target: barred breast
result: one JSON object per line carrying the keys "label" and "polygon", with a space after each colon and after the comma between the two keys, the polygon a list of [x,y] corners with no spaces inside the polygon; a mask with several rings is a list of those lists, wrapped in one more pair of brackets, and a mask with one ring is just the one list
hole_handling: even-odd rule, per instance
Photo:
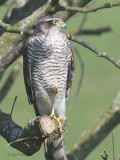
{"label": "barred breast", "polygon": [[[67,78],[68,70],[68,65],[70,61],[70,54],[71,50],[69,42],[67,39],[61,32],[57,33],[53,32],[55,33],[49,33],[47,36],[43,35],[33,37],[30,41],[28,47],[28,58],[29,68],[31,71],[31,76],[32,84],[34,92],[36,103],[40,114],[50,114],[51,112],[52,107],[54,107],[57,115],[64,115],[65,113],[65,95]],[[55,84],[59,84],[58,88],[60,92],[56,93],[55,92]]]}

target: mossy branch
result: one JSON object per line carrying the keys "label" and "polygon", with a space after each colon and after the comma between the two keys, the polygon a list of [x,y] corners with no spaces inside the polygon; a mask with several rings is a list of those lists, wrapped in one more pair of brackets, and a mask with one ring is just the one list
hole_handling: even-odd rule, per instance
{"label": "mossy branch", "polygon": [[17,33],[23,35],[29,36],[33,33],[32,30],[25,29],[21,30],[21,28],[17,28],[16,26],[13,26],[9,24],[4,23],[1,19],[0,22],[0,27],[2,27],[6,32],[11,33]]}
{"label": "mossy branch", "polygon": [[56,119],[52,119],[48,116],[42,116],[38,117],[33,120],[32,120],[23,128],[16,124],[12,119],[10,114],[7,114],[3,112],[0,109],[0,134],[9,144],[7,145],[11,145],[14,148],[25,154],[29,156],[32,155],[37,152],[40,148],[45,139],[50,136],[54,136],[54,134],[58,134],[59,132],[59,125]]}

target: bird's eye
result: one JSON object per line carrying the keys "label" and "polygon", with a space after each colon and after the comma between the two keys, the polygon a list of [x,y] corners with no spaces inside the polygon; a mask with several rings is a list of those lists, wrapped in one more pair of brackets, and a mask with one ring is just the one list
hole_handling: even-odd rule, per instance
{"label": "bird's eye", "polygon": [[59,21],[55,20],[53,22],[54,25],[58,24],[58,22]]}

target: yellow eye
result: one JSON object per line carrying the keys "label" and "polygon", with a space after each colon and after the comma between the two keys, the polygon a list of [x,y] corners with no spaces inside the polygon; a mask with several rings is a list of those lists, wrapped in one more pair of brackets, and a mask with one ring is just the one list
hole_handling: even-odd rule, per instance
{"label": "yellow eye", "polygon": [[55,20],[53,22],[54,25],[58,24],[58,22],[59,21]]}

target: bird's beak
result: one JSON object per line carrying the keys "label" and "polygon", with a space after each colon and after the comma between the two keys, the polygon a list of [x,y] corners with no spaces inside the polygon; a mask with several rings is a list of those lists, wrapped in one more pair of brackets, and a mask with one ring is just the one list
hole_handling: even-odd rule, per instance
{"label": "bird's beak", "polygon": [[61,28],[66,28],[67,27],[65,23],[62,21],[61,24]]}

